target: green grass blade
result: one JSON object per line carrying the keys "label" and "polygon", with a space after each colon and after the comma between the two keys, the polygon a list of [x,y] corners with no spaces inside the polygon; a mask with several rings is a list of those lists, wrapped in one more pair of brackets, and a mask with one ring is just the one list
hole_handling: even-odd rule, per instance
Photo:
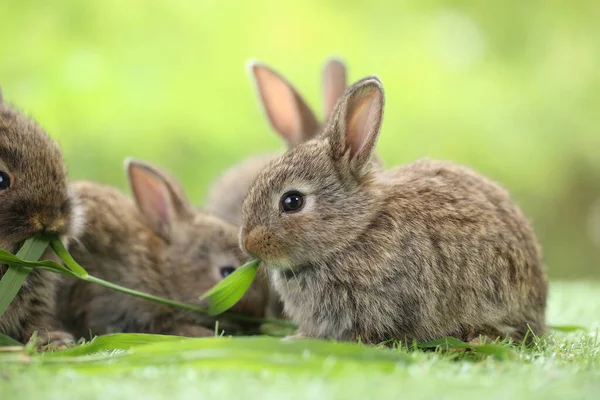
{"label": "green grass blade", "polygon": [[39,261],[28,261],[14,255],[10,253],[0,249],[0,263],[6,264],[10,266],[22,269],[29,270],[32,268],[38,268],[50,271],[59,273],[70,276],[77,277],[76,275],[67,268],[51,260]]}
{"label": "green grass blade", "polygon": [[50,243],[53,250],[58,256],[72,272],[79,276],[87,276],[88,274],[86,270],[82,267],[75,261],[67,250],[64,245],[58,237],[52,239]]}
{"label": "green grass blade", "polygon": [[13,339],[8,336],[4,335],[0,333],[0,347],[7,346],[16,346],[23,347],[23,344]]}
{"label": "green grass blade", "polygon": [[166,342],[187,340],[191,338],[175,336],[150,334],[140,334],[118,333],[96,337],[91,341],[82,345],[63,351],[47,354],[46,357],[70,357],[90,355],[105,351],[124,350],[128,350],[134,347],[161,342]]}
{"label": "green grass blade", "polygon": [[31,271],[30,269],[20,268],[13,266],[9,264],[20,261],[20,259],[31,261],[37,261],[43,254],[49,243],[49,239],[44,237],[36,237],[27,239],[15,257],[6,251],[1,252],[0,263],[5,263],[10,266],[0,281],[0,316],[2,316],[18,292]]}
{"label": "green grass blade", "polygon": [[[36,363],[73,366],[81,370],[102,367],[109,359],[112,372],[118,373],[136,366],[185,364],[217,368],[221,367],[258,370],[268,367],[293,371],[307,371],[325,368],[335,373],[347,366],[351,366],[356,372],[366,368],[391,372],[399,366],[414,363],[412,357],[405,353],[357,344],[322,340],[282,341],[278,339],[263,337],[213,338],[183,338],[154,335],[136,335],[120,334],[98,338],[82,350],[76,349],[47,354],[42,357],[36,356]],[[126,350],[115,354],[114,350]]]}
{"label": "green grass blade", "polygon": [[517,357],[515,351],[507,345],[498,343],[474,344],[466,343],[454,337],[445,337],[434,341],[417,344],[417,346],[422,349],[458,350],[459,349],[469,349],[474,350],[482,354],[491,356],[499,360],[504,360]]}
{"label": "green grass blade", "polygon": [[91,275],[77,277],[81,279],[90,282],[95,283],[108,288],[158,303],[167,305],[187,310],[206,314],[208,310],[198,307],[176,301],[163,298],[125,287],[97,278]]}
{"label": "green grass blade", "polygon": [[250,286],[256,275],[260,262],[258,259],[253,259],[228,276],[200,297],[200,299],[209,299],[209,307],[208,314],[214,316],[223,313],[237,303],[243,296]]}
{"label": "green grass blade", "polygon": [[563,332],[569,333],[579,331],[587,331],[588,329],[582,326],[574,325],[551,325],[547,327],[549,328],[549,329],[554,331]]}

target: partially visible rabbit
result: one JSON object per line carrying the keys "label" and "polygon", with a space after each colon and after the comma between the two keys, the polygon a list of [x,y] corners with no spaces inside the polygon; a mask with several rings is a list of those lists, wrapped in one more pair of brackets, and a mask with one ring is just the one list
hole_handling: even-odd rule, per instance
{"label": "partially visible rabbit", "polygon": [[[49,137],[40,126],[3,101],[0,92],[0,248],[15,253],[27,238],[42,234],[58,234],[65,243],[77,232],[82,214],[77,202],[70,192],[67,181],[67,173],[59,147]],[[51,272],[34,269],[30,274],[6,311],[0,318],[0,332],[24,343],[38,330],[39,345],[52,344],[62,345],[72,341],[72,336],[64,331],[55,314],[54,293],[58,275]],[[44,259],[53,258],[53,252],[49,250],[41,257]],[[0,280],[7,270],[6,265],[0,265]]]}
{"label": "partially visible rabbit", "polygon": [[[239,248],[236,227],[213,216],[200,213],[190,204],[178,182],[163,171],[151,165],[133,160],[127,160],[126,167],[134,200],[114,188],[85,181],[73,183],[73,188],[87,208],[87,223],[80,238],[71,248],[71,254],[90,274],[110,282],[155,295],[203,307],[208,303],[198,299],[201,295],[224,277],[231,273],[247,259]],[[79,280],[66,279],[58,293],[59,311],[64,323],[78,338],[117,332],[155,333],[189,336],[209,336],[215,334],[215,319],[203,314],[176,309]],[[266,278],[260,275],[233,310],[251,317],[263,317],[266,300]],[[258,328],[258,324],[219,319],[219,328],[227,333],[252,332]]]}
{"label": "partially visible rabbit", "polygon": [[540,247],[529,222],[502,187],[470,169],[447,162],[422,160],[388,171],[380,171],[369,164],[377,141],[383,116],[384,91],[378,78],[368,77],[349,87],[336,107],[329,125],[318,138],[297,146],[262,170],[244,202],[241,244],[248,253],[259,258],[271,271],[275,286],[284,301],[285,311],[299,327],[299,335],[376,343],[390,339],[429,340],[452,335],[466,341],[476,340],[480,334],[491,338],[508,336],[517,341],[523,340],[530,330],[537,335],[544,333],[547,283]]}
{"label": "partially visible rabbit", "polygon": [[[288,148],[292,148],[316,136],[319,132],[321,125],[310,108],[291,83],[275,71],[267,66],[259,63],[250,62],[250,68],[259,96],[263,108],[273,130],[285,141]],[[208,212],[231,222],[239,226],[241,222],[241,209],[244,198],[259,172],[279,155],[275,154],[263,154],[248,158],[226,170],[210,187],[207,200],[204,209]],[[324,117],[326,122],[336,102],[346,88],[346,67],[339,59],[329,59],[325,65],[323,72]]]}

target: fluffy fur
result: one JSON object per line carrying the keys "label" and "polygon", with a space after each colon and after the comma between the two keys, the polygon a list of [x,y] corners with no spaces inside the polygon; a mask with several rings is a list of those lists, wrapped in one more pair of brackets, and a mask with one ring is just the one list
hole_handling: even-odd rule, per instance
{"label": "fluffy fur", "polygon": [[[238,247],[236,227],[215,217],[197,212],[188,201],[182,189],[176,181],[160,169],[137,161],[130,161],[127,165],[134,200],[114,188],[90,182],[75,182],[72,187],[87,208],[87,222],[80,238],[71,248],[71,255],[92,275],[120,285],[175,300],[200,306],[207,306],[206,302],[199,301],[199,296],[222,279],[220,267],[238,267],[248,259]],[[190,336],[210,336],[215,334],[215,319],[199,313],[189,312],[152,302],[78,280],[65,279],[58,294],[59,311],[64,323],[78,338],[117,332],[157,333]],[[266,278],[261,274],[233,310],[250,316],[261,317],[266,303]],[[219,328],[231,334],[241,330],[252,332],[258,325],[220,319]]]}
{"label": "fluffy fur", "polygon": [[[389,339],[428,340],[450,335],[465,340],[472,340],[481,335],[522,340],[530,329],[536,334],[544,333],[547,282],[539,245],[529,222],[502,187],[470,169],[447,162],[422,160],[388,171],[381,170],[369,162],[377,140],[383,115],[384,95],[379,78],[368,77],[350,86],[337,106],[330,124],[318,138],[297,146],[262,170],[243,204],[243,225],[240,238],[242,247],[249,253],[260,258],[271,269],[274,285],[284,302],[285,311],[298,326],[301,335],[342,340],[360,339],[374,344]],[[292,189],[305,194],[304,207],[296,213],[283,213],[280,204],[281,196]]]}
{"label": "fluffy fur", "polygon": [[[59,234],[64,242],[76,233],[81,222],[81,211],[76,200],[71,194],[67,184],[67,174],[59,147],[53,142],[39,125],[2,101],[0,96],[0,169],[10,177],[11,185],[8,189],[0,190],[0,248],[15,253],[26,239],[44,232]],[[38,270],[33,270],[4,314],[0,318],[0,332],[25,343],[37,329],[41,345],[50,343],[63,344],[72,341],[72,336],[65,332],[55,315],[54,295],[57,278],[55,273]],[[41,257],[44,259],[53,258],[53,252],[49,250]],[[7,270],[6,265],[0,265],[0,279]]]}

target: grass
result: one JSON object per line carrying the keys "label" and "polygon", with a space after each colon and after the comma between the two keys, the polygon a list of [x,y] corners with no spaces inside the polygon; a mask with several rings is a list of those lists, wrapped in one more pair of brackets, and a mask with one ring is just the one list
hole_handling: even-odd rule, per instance
{"label": "grass", "polygon": [[43,354],[37,354],[26,351],[0,353],[0,392],[5,399],[128,399],[133,398],[160,399],[249,398],[265,399],[394,398],[496,398],[500,399],[561,398],[596,398],[600,385],[600,339],[597,334],[600,323],[600,283],[556,283],[552,285],[548,312],[550,325],[582,325],[586,331],[555,332],[546,338],[538,339],[529,349],[505,348],[510,357],[501,358],[468,353],[374,348],[361,345],[320,341],[285,342],[267,337],[239,338],[185,339],[169,337],[132,335],[107,336],[69,350]]}

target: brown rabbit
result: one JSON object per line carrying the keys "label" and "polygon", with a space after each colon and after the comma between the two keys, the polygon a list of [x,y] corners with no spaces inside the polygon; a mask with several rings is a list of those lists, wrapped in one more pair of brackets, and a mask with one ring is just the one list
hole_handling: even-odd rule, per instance
{"label": "brown rabbit", "polygon": [[[77,202],[71,194],[67,182],[67,173],[59,147],[48,136],[40,126],[3,101],[0,93],[0,248],[15,253],[26,239],[43,233],[59,234],[64,243],[78,231],[82,214]],[[32,271],[6,311],[0,318],[0,332],[24,343],[30,338],[34,331],[38,330],[39,344],[64,344],[72,341],[72,336],[65,332],[55,315],[54,293],[58,275],[54,273],[37,269]],[[53,251],[49,250],[41,257],[46,259],[53,258]],[[5,265],[0,265],[0,279],[8,269]]]}
{"label": "brown rabbit", "polygon": [[[134,200],[113,188],[89,182],[75,182],[72,187],[87,208],[87,223],[79,240],[71,247],[71,254],[90,274],[110,282],[155,295],[203,307],[208,304],[198,299],[202,294],[248,259],[239,248],[236,227],[213,216],[200,213],[190,204],[178,182],[160,169],[135,160],[127,160],[126,167]],[[188,336],[207,336],[215,334],[215,319],[202,314],[173,308],[82,281],[66,279],[58,294],[59,312],[65,324],[78,338],[117,332],[155,333]],[[262,317],[266,301],[266,278],[260,275],[234,310],[252,317]],[[218,327],[228,333],[236,333],[241,329],[257,329],[257,324],[220,320]]]}
{"label": "brown rabbit", "polygon": [[272,163],[260,173],[243,205],[242,247],[249,253],[260,258],[271,271],[275,286],[284,301],[285,311],[299,327],[299,335],[376,343],[390,339],[429,340],[451,335],[470,342],[480,335],[522,340],[529,330],[538,335],[544,333],[547,283],[539,246],[529,222],[502,187],[470,169],[447,162],[422,160],[388,171],[379,170],[369,162],[375,147],[383,117],[384,93],[378,77],[368,77],[349,87],[335,109],[331,122],[318,138],[297,146]]}
{"label": "brown rabbit", "polygon": [[[316,136],[319,132],[321,125],[313,112],[291,83],[271,68],[263,64],[251,61],[249,67],[259,95],[260,101],[272,128],[285,142],[288,148],[292,148]],[[248,158],[226,170],[210,187],[207,200],[204,209],[208,212],[231,222],[237,225],[241,225],[241,209],[244,198],[259,172],[279,155],[275,154],[263,154]],[[346,87],[346,68],[342,61],[335,59],[330,59],[326,62],[323,72],[323,89],[325,122],[329,117],[336,102],[343,93]]]}

